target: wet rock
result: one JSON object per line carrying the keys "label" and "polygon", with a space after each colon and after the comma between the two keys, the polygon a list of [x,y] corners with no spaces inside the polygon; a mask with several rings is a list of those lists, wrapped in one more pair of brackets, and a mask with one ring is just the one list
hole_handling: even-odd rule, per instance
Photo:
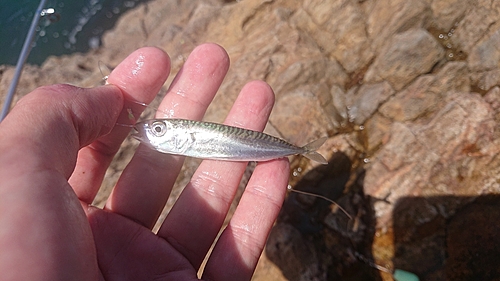
{"label": "wet rock", "polygon": [[435,105],[440,99],[439,93],[434,93],[427,91],[434,79],[432,76],[421,76],[414,81],[410,86],[397,94],[387,102],[380,107],[380,113],[391,120],[398,121],[406,121],[413,120],[424,115],[434,108]]}
{"label": "wet rock", "polygon": [[[366,250],[372,237],[373,212],[369,197],[364,196],[361,187],[363,174],[362,169],[352,169],[350,159],[341,152],[333,153],[327,166],[319,166],[305,174],[296,185],[296,190],[319,194],[327,198],[333,199],[338,203],[334,204],[324,199],[291,192],[285,202],[277,223],[270,234],[266,247],[266,253],[269,259],[283,268],[283,274],[290,280],[369,280],[376,276],[373,269],[356,259],[355,255],[371,256]],[[340,210],[339,205],[343,207],[346,213]],[[347,181],[352,178],[356,178],[351,182]]]}
{"label": "wet rock", "polygon": [[372,65],[367,72],[365,78],[365,82],[370,83],[386,80],[392,85],[394,89],[399,90],[419,75],[426,73],[442,58],[444,51],[435,39],[426,31],[422,29],[411,29],[403,33],[397,34],[384,46]]}
{"label": "wet rock", "polygon": [[348,107],[349,107],[346,95],[342,88],[337,85],[333,85],[330,90],[330,98],[327,103],[324,103],[323,106],[331,121],[334,126],[339,129],[347,126],[347,123],[349,118]]}
{"label": "wet rock", "polygon": [[394,94],[394,91],[388,82],[380,82],[382,83],[370,84],[364,84],[350,97],[349,108],[349,117],[350,121],[358,125],[362,124],[370,117],[375,113],[379,106],[387,100],[390,96]]}
{"label": "wet rock", "polygon": [[368,35],[366,32],[366,23],[363,19],[365,16],[360,4],[353,1],[341,1],[324,0],[320,1],[306,1],[303,6],[303,10],[299,10],[296,17],[293,19],[299,28],[305,30],[320,46],[325,52],[339,61],[347,72],[352,72],[368,63],[373,56]]}
{"label": "wet rock", "polygon": [[488,102],[494,111],[495,113],[495,120],[500,120],[500,115],[499,117],[500,111],[500,87],[496,86],[486,93],[485,97],[484,97],[486,102]]}
{"label": "wet rock", "polygon": [[276,84],[277,93],[278,95],[294,89],[305,84],[313,84],[320,83],[330,85],[342,85],[347,81],[347,76],[339,64],[335,61],[330,61],[326,59],[310,59],[306,60],[302,60],[295,62],[287,68],[282,70],[276,79],[273,84]]}
{"label": "wet rock", "polygon": [[485,37],[480,40],[472,49],[468,58],[469,66],[473,69],[471,70],[482,71],[491,70],[497,68],[500,63],[500,53],[498,50],[500,42],[500,24],[497,24],[491,27],[492,32]]}
{"label": "wet rock", "polygon": [[500,71],[499,69],[495,69],[493,70],[476,73],[471,74],[471,79],[475,86],[474,92],[480,93],[484,93],[491,89],[497,85],[500,84]]}
{"label": "wet rock", "polygon": [[495,206],[498,202],[498,198],[493,196],[489,196],[476,201],[460,210],[452,220],[447,225],[446,231],[447,235],[446,245],[448,255],[446,259],[446,275],[451,280],[496,280],[500,274],[500,270],[494,261],[500,253],[500,246],[497,241],[497,235],[500,230],[497,224],[491,223],[500,219],[499,208]]}
{"label": "wet rock", "polygon": [[453,28],[456,23],[464,16],[467,9],[472,9],[473,1],[447,0],[439,0],[437,1],[432,1],[431,8],[433,13],[433,17],[432,21],[439,29],[448,31]]}
{"label": "wet rock", "polygon": [[[339,213],[323,207],[322,212],[298,213],[301,220],[312,222],[308,228],[322,232],[301,245],[284,251],[288,254],[277,260],[278,268],[269,263],[258,266],[276,274],[256,274],[256,280],[305,278],[327,279],[333,276],[347,280],[347,272],[364,272],[353,264],[361,266],[353,252],[359,252],[380,264],[415,272],[424,280],[444,280],[450,269],[471,276],[487,276],[488,268],[472,267],[463,256],[467,249],[458,247],[481,236],[489,237],[490,229],[474,224],[479,230],[458,241],[444,235],[448,231],[467,228],[456,214],[464,215],[464,208],[480,199],[500,192],[500,159],[497,155],[500,151],[500,70],[499,29],[500,2],[488,0],[462,1],[453,0],[305,1],[264,0],[212,1],[153,1],[143,4],[123,15],[113,30],[105,34],[102,47],[88,53],[49,58],[41,67],[26,66],[20,82],[16,99],[41,85],[63,83],[89,87],[101,84],[100,61],[111,69],[132,51],[141,46],[159,46],[171,55],[173,74],[177,72],[193,48],[203,42],[217,42],[227,49],[232,63],[228,74],[205,118],[212,121],[222,122],[244,83],[256,79],[266,80],[276,92],[276,104],[266,131],[300,145],[321,136],[330,136],[319,152],[330,158],[342,151],[351,162],[351,176],[339,201],[362,219],[359,233],[344,232],[338,227]],[[134,143],[126,142],[109,171],[96,204],[102,204],[133,152]],[[333,170],[335,166],[318,167],[299,157],[291,157],[293,167],[308,179],[319,179]],[[172,205],[200,161],[191,159],[186,162],[166,209]],[[287,245],[306,236],[281,223],[277,228],[279,245]],[[6,93],[14,68],[2,66],[0,70],[0,95]],[[321,200],[299,197],[309,210],[321,208]],[[478,221],[487,226],[488,220],[478,219],[484,212],[467,218],[467,222]],[[355,280],[380,280],[379,274],[372,274]],[[284,249],[270,247],[267,252],[274,257]],[[370,235],[376,232],[381,243],[372,243]],[[329,250],[324,252],[310,245],[311,241]],[[350,239],[359,242],[357,248],[347,244]],[[484,204],[493,214],[495,204]],[[300,260],[300,255],[311,258],[312,262]],[[333,180],[325,180],[322,186],[330,186]],[[299,177],[292,177],[292,185],[300,181]],[[358,170],[367,170],[363,179]],[[447,256],[454,265],[443,262]],[[370,224],[371,214],[378,219]],[[245,178],[251,174],[251,166]],[[165,86],[159,96],[165,93]]]}
{"label": "wet rock", "polygon": [[273,229],[266,246],[266,253],[273,262],[281,268],[286,278],[290,280],[326,280],[326,269],[321,267],[318,260],[318,255],[312,243],[304,240],[300,232],[295,228],[289,224],[277,224]]}
{"label": "wet rock", "polygon": [[471,92],[471,86],[470,75],[467,63],[462,61],[450,61],[436,71],[435,79],[427,90],[433,93],[439,94],[443,94],[450,91],[467,92]]}
{"label": "wet rock", "polygon": [[455,32],[452,38],[453,43],[461,48],[466,53],[470,53],[477,44],[478,41],[487,40],[486,34],[490,29],[490,27],[496,23],[500,12],[500,6],[497,1],[483,0],[472,1],[469,9],[464,15],[463,19],[459,21],[455,28]]}
{"label": "wet rock", "polygon": [[[303,87],[280,97],[275,105],[276,111],[273,112],[270,118],[270,122],[281,132],[282,136],[292,142],[301,145],[305,144],[315,138],[319,137],[327,130],[333,128],[324,112],[322,110],[319,102],[313,91],[310,91],[308,87]],[[303,134],[289,134],[290,132],[299,131],[299,130],[303,132]],[[303,118],[307,117],[315,121],[309,123]],[[293,107],[293,111],[287,110]],[[306,128],[299,128],[303,126]]]}
{"label": "wet rock", "polygon": [[[499,203],[498,195],[486,195],[481,197],[455,196],[438,196],[425,198],[413,197],[407,197],[399,201],[396,207],[397,215],[394,216],[394,240],[396,256],[394,260],[394,267],[404,269],[414,273],[426,280],[495,280],[500,276],[496,262],[499,252],[499,247],[494,234],[498,232],[498,226],[492,222],[499,218],[499,208],[493,207]],[[446,210],[456,209],[453,216],[447,219]],[[424,219],[429,212],[435,214],[431,220]],[[458,201],[468,202],[459,206]]]}
{"label": "wet rock", "polygon": [[390,99],[379,108],[379,112],[385,116],[395,121],[405,121],[414,120],[422,116],[429,114],[437,109],[436,104],[442,99],[446,92],[453,91],[466,92],[470,90],[470,81],[467,70],[467,66],[465,62],[449,62],[434,75],[422,75],[413,82],[405,89],[399,92]]}
{"label": "wet rock", "polygon": [[[493,156],[497,149],[492,142],[496,137],[494,132],[495,124],[491,107],[480,96],[461,93],[451,93],[433,116],[412,124],[400,123],[394,123],[391,128],[389,139],[375,155],[372,163],[367,168],[365,189],[367,193],[379,198],[386,198],[391,202],[395,202],[402,196],[409,194],[416,196],[429,196],[437,194],[458,194],[462,192],[479,195],[489,189],[488,185],[475,184],[473,189],[464,190],[465,182],[478,176],[484,180],[484,184],[491,180],[482,167],[484,161],[497,161]],[[379,203],[375,205],[382,226],[390,222],[392,208],[390,204]]]}
{"label": "wet rock", "polygon": [[185,44],[186,40],[179,42],[178,38],[192,17],[189,16],[199,4],[189,1],[158,3],[160,2],[154,1],[141,5],[127,13],[120,18],[112,32],[106,32],[103,38],[103,45],[102,49],[109,64],[116,65],[123,59],[124,55],[128,54],[140,47],[147,45],[162,47],[166,44],[159,44],[162,42],[169,42],[173,45],[167,49],[174,60],[181,52],[170,52],[173,47],[178,48]]}
{"label": "wet rock", "polygon": [[364,123],[365,128],[364,133],[365,131],[365,137],[366,141],[365,142],[366,152],[370,155],[380,147],[384,143],[388,141],[384,139],[389,137],[389,133],[392,123],[392,121],[378,113]]}
{"label": "wet rock", "polygon": [[410,29],[426,28],[428,24],[428,20],[431,16],[431,10],[426,2],[418,0],[419,1],[399,1],[383,0],[381,1],[367,1],[366,12],[368,15],[367,24],[367,30],[373,45],[373,48],[379,56],[380,52],[380,48],[382,47],[397,34],[404,32]]}

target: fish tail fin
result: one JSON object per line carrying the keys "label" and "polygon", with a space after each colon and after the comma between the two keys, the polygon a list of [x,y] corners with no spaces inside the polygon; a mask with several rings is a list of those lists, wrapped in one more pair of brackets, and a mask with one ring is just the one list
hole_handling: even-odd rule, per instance
{"label": "fish tail fin", "polygon": [[327,137],[322,137],[303,146],[304,152],[302,155],[309,159],[317,162],[323,164],[328,164],[328,162],[322,155],[315,151],[318,149],[322,146],[327,139]]}

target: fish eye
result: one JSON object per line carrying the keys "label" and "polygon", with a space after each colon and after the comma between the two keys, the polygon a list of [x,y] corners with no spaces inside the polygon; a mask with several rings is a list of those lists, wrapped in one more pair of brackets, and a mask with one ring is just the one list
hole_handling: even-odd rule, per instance
{"label": "fish eye", "polygon": [[160,136],[164,135],[166,131],[165,128],[166,127],[164,123],[165,122],[158,121],[151,123],[151,129],[152,133],[156,136]]}

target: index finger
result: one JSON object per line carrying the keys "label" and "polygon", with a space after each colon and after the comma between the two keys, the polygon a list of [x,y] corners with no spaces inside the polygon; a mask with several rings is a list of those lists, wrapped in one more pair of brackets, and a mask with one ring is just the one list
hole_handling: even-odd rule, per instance
{"label": "index finger", "polygon": [[[150,103],[156,95],[169,75],[170,67],[170,60],[167,54],[158,48],[146,47],[137,50],[131,54],[117,66],[109,76],[108,83],[119,88],[124,97],[124,109],[131,109],[137,117],[144,108],[140,103]],[[77,165],[69,181],[80,200],[89,204],[92,202],[99,189],[107,169],[123,141],[127,136],[130,130],[129,128],[116,126],[111,133],[100,138],[88,146],[81,149],[78,154]],[[118,119],[117,123],[129,124],[128,116],[127,112],[123,111]]]}

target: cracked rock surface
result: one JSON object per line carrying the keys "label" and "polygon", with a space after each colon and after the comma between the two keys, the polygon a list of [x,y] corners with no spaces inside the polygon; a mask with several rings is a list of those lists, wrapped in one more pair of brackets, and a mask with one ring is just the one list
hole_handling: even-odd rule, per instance
{"label": "cracked rock surface", "polygon": [[[17,98],[44,84],[69,83],[86,87],[98,85],[102,76],[99,61],[112,68],[135,49],[144,46],[158,46],[169,53],[175,74],[195,45],[213,41],[227,49],[231,59],[231,69],[204,119],[221,122],[245,82],[257,79],[266,80],[276,92],[276,104],[265,131],[301,146],[321,136],[330,137],[320,151],[332,164],[321,168],[301,158],[292,158],[293,175],[290,183],[297,188],[329,196],[343,206],[353,218],[349,223],[339,211],[320,199],[289,196],[255,274],[255,280],[391,280],[390,275],[373,270],[359,256],[390,268],[399,268],[415,273],[423,280],[491,280],[500,278],[497,260],[500,250],[497,237],[500,214],[500,129],[500,2],[492,0],[459,1],[455,0],[328,0],[162,1],[158,0],[145,3],[123,15],[113,30],[105,34],[102,47],[89,53],[50,58],[41,66],[26,66],[18,88]],[[134,142],[126,142],[109,171],[97,204],[102,204],[133,152]],[[173,196],[178,194],[200,161],[187,160]],[[13,73],[13,67],[0,66],[0,94],[5,93]],[[243,181],[250,176],[251,166]]]}

